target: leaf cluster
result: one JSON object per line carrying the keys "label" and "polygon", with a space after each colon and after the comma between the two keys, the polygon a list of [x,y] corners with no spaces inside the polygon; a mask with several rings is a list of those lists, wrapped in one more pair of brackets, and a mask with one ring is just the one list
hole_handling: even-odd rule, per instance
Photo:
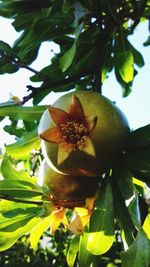
{"label": "leaf cluster", "polygon": [[[21,68],[25,68],[33,72],[35,75],[31,77],[31,81],[37,82],[41,81],[42,85],[37,88],[32,86],[28,87],[31,92],[27,97],[23,99],[23,104],[31,98],[33,98],[35,104],[39,103],[50,91],[61,92],[66,91],[77,87],[88,89],[95,88],[94,90],[100,91],[103,83],[112,69],[114,69],[117,80],[123,89],[123,95],[126,96],[130,93],[134,78],[138,71],[138,68],[144,66],[144,61],[142,55],[133,46],[130,42],[128,37],[133,34],[136,26],[144,19],[149,19],[150,11],[150,5],[149,1],[124,1],[113,1],[109,0],[105,1],[92,1],[88,0],[82,1],[59,0],[55,1],[30,1],[30,5],[25,1],[19,1],[3,0],[0,4],[0,15],[14,20],[12,24],[16,31],[21,32],[20,36],[14,43],[13,48],[2,41],[0,43],[0,51],[1,55],[0,60],[0,73],[13,73],[17,71]],[[46,41],[49,42],[50,51],[52,48],[52,44],[57,44],[60,48],[60,52],[54,55],[49,64],[39,71],[34,70],[28,66],[37,58],[41,44]]]}
{"label": "leaf cluster", "polygon": [[[140,266],[144,263],[148,267],[150,262],[149,253],[150,246],[149,235],[149,228],[150,224],[148,208],[144,214],[140,208],[139,197],[145,201],[145,185],[150,186],[150,166],[149,162],[150,144],[150,126],[148,125],[131,132],[128,141],[117,162],[116,166],[104,178],[100,180],[101,185],[90,221],[90,224],[85,228],[83,236],[70,237],[72,240],[69,246],[67,242],[65,253],[68,247],[67,260],[68,266],[75,266],[76,262],[80,262],[80,266],[90,266],[91,264],[96,267],[103,263],[105,267],[109,262],[119,267],[122,260],[122,266],[124,267],[133,265],[132,259],[134,258],[134,266]],[[0,195],[2,199],[0,208],[1,212],[0,241],[0,247],[1,251],[5,250],[14,244],[19,237],[31,231],[30,238],[31,247],[37,250],[39,240],[44,232],[49,228],[50,222],[51,204],[47,198],[47,189],[37,185],[36,179],[29,174],[33,166],[31,161],[27,171],[16,171],[18,160],[21,161],[24,154],[24,169],[27,163],[28,153],[35,148],[34,140],[38,139],[36,129],[30,131],[20,138],[16,143],[6,146],[6,153],[7,157],[3,159],[1,166],[1,171],[3,178],[0,182]],[[115,257],[110,255],[115,247],[117,249]],[[129,250],[122,253],[125,243]],[[32,114],[37,111],[37,107],[32,106]],[[15,118],[14,113],[7,113],[11,118]],[[30,151],[28,145],[28,139],[31,142]],[[24,107],[22,107],[22,115],[19,117],[24,116]],[[145,246],[145,250],[141,250],[141,245]],[[38,167],[38,161],[37,156],[35,160]],[[12,158],[10,163],[8,156]],[[20,150],[20,146],[25,148]]]}

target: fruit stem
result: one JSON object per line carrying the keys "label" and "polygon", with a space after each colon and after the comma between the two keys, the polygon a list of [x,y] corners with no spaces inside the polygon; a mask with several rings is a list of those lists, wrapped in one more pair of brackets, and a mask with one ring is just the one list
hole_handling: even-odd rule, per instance
{"label": "fruit stem", "polygon": [[101,94],[102,94],[102,87],[101,76],[101,72],[100,70],[98,75],[96,74],[94,74],[93,82],[94,81],[93,91],[97,92]]}
{"label": "fruit stem", "polygon": [[85,204],[85,200],[74,200],[76,201],[72,200],[53,200],[54,205],[60,207],[68,208],[81,207],[85,206],[86,202]]}

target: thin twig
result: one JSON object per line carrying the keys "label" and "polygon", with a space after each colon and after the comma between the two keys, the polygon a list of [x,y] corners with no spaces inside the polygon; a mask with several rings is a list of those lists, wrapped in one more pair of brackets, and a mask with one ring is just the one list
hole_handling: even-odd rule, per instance
{"label": "thin twig", "polygon": [[49,81],[45,82],[39,87],[34,87],[30,85],[27,86],[29,92],[30,90],[31,92],[31,93],[23,98],[21,105],[23,105],[28,101],[33,98],[41,91],[48,89],[51,91],[53,87],[54,88],[65,85],[66,84],[72,83],[73,86],[74,84],[74,83],[79,81],[81,77],[88,75],[92,75],[94,70],[94,67],[92,71],[88,70],[85,72],[81,74],[82,73],[77,74],[73,76],[71,76],[65,79],[53,81]]}
{"label": "thin twig", "polygon": [[36,70],[25,64],[21,62],[17,59],[18,60],[14,59],[13,58],[12,63],[13,63],[20,68],[24,68],[30,71],[39,76],[40,76],[40,75],[39,71]]}

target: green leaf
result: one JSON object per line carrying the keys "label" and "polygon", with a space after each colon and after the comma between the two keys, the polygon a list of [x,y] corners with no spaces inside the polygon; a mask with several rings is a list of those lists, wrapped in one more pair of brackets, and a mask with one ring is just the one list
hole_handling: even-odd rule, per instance
{"label": "green leaf", "polygon": [[76,44],[74,43],[70,49],[66,52],[65,53],[60,59],[60,67],[63,72],[64,72],[69,68],[73,61],[76,51]]}
{"label": "green leaf", "polygon": [[1,74],[8,73],[10,74],[15,72],[18,71],[19,67],[16,65],[12,63],[6,63],[1,67],[0,72]]}
{"label": "green leaf", "polygon": [[125,165],[120,162],[118,162],[117,167],[116,165],[113,169],[112,179],[115,180],[119,188],[124,199],[126,200],[130,198],[134,195],[134,190],[135,190],[132,179],[132,173]]}
{"label": "green leaf", "polygon": [[103,83],[107,77],[107,75],[112,69],[112,60],[110,54],[108,58],[105,59],[107,59],[104,63],[102,67],[102,71],[101,69],[102,72],[101,77],[102,75],[101,80],[102,84]]}
{"label": "green leaf", "polygon": [[[33,184],[34,186],[36,183],[37,182],[35,177],[31,177],[29,172],[24,170],[20,171],[16,171],[14,167],[12,165],[9,159],[8,158],[4,158],[1,164],[1,169],[2,175],[5,179],[6,180],[15,180],[20,181],[18,180],[29,182]],[[9,184],[9,181],[8,182]]]}
{"label": "green leaf", "polygon": [[17,205],[10,211],[7,211],[1,212],[0,217],[1,224],[0,225],[0,230],[3,232],[7,231],[11,232],[17,230],[19,222],[20,223],[24,224],[24,220],[29,219],[27,218],[34,215],[35,217],[39,211],[39,208],[35,207],[27,207],[26,209],[18,208]]}
{"label": "green leaf", "polygon": [[42,12],[40,11],[39,13],[37,10],[33,10],[33,11],[26,13],[22,14],[18,14],[12,24],[13,26],[16,30],[16,31],[20,31],[25,29],[26,28],[31,28],[34,24],[37,18],[38,20],[42,19],[43,15],[42,17]]}
{"label": "green leaf", "polygon": [[134,74],[134,70],[133,66],[134,60],[132,52],[129,49],[128,51],[124,51],[120,52],[117,53],[117,64],[118,70],[123,80],[127,83],[128,83],[133,80]]}
{"label": "green leaf", "polygon": [[133,183],[137,191],[138,191],[139,195],[141,195],[142,198],[145,198],[145,183],[144,182],[140,180],[135,178],[134,176],[133,179]]}
{"label": "green leaf", "polygon": [[130,246],[133,242],[134,240],[133,233],[135,230],[134,224],[133,224],[131,216],[125,203],[125,201],[120,190],[120,189],[117,184],[115,180],[114,181],[112,177],[112,186],[113,192],[114,206],[115,216],[118,220],[120,224],[121,228],[124,233],[125,239],[128,245]]}
{"label": "green leaf", "polygon": [[33,104],[35,105],[39,104],[46,95],[48,95],[53,89],[53,92],[65,92],[75,88],[75,81],[73,82],[67,82],[66,80],[66,83],[64,85],[52,87],[52,89],[50,86],[50,88],[39,92],[33,99]]}
{"label": "green leaf", "polygon": [[[91,217],[90,224],[90,232],[96,232],[102,230],[102,231],[106,231],[106,233],[114,234],[114,227],[110,224],[113,224],[114,217],[113,214],[113,199],[112,190],[111,186],[110,181],[105,182],[107,183],[102,184],[98,195],[96,201],[94,210]],[[98,225],[97,222],[97,221],[99,221]],[[105,224],[106,222],[106,226]]]}
{"label": "green leaf", "polygon": [[147,235],[147,236],[150,240],[150,214],[148,214],[144,222],[143,227],[144,230]]}
{"label": "green leaf", "polygon": [[140,179],[145,182],[150,182],[150,146],[145,146],[147,147],[143,147],[143,148],[127,152],[124,157],[125,163],[132,172],[135,178]]}
{"label": "green leaf", "polygon": [[115,71],[115,73],[117,81],[119,82],[123,90],[123,97],[127,97],[131,92],[132,88],[132,82],[126,83],[122,78],[119,72],[119,70],[116,66]]}
{"label": "green leaf", "polygon": [[135,149],[142,148],[146,146],[150,145],[150,124],[147,125],[142,127],[141,127],[131,132],[127,143],[127,149]]}
{"label": "green leaf", "polygon": [[29,174],[29,173],[19,171],[17,172],[12,166],[9,160],[7,158],[3,160],[1,166],[2,175],[3,175],[5,179],[4,180],[0,180],[0,192],[1,198],[5,197],[9,199],[16,198],[22,198],[20,199],[26,198],[28,199],[34,197],[40,197],[40,200],[43,193],[42,189],[43,188],[36,184],[36,179],[34,178],[32,179]]}
{"label": "green leaf", "polygon": [[33,227],[39,223],[41,219],[38,215],[41,209],[41,208],[35,206],[28,205],[10,202],[11,201],[1,200],[0,205],[0,212],[1,210],[0,219],[0,251],[3,251],[9,248],[16,242],[18,238],[27,233],[31,231]]}
{"label": "green leaf", "polygon": [[6,180],[0,180],[0,194],[1,198],[5,197],[12,198],[19,198],[23,199],[26,198],[30,200],[30,198],[36,197],[40,196],[41,197],[43,193],[40,187],[41,186],[32,185],[34,184],[25,181],[9,180],[9,182]]}
{"label": "green leaf", "polygon": [[101,255],[107,252],[111,247],[114,241],[114,235],[106,235],[104,231],[100,231],[102,232],[96,232],[90,233],[88,234],[87,249],[94,255]]}
{"label": "green leaf", "polygon": [[132,46],[130,42],[129,44],[130,45],[133,55],[134,59],[134,63],[139,67],[140,67],[140,68],[144,66],[144,59],[142,55],[139,51],[135,49],[136,48]]}
{"label": "green leaf", "polygon": [[44,106],[35,106],[31,107],[15,106],[8,106],[4,107],[0,107],[0,116],[4,117],[8,116],[12,119],[17,120],[32,121],[39,120],[42,114],[46,109],[46,107]]}
{"label": "green leaf", "polygon": [[74,239],[72,239],[70,244],[69,247],[67,254],[67,263],[69,267],[73,267],[77,256],[78,250],[79,252],[79,247],[80,237],[81,236],[77,235],[72,238]]}
{"label": "green leaf", "polygon": [[12,100],[7,100],[9,101],[0,103],[0,108],[3,107],[13,106],[17,106],[17,104]]}
{"label": "green leaf", "polygon": [[78,61],[73,64],[71,71],[73,71],[74,74],[77,74],[82,71],[82,72],[86,71],[85,72],[90,69],[94,68],[96,63],[96,59],[98,56],[98,51],[95,49],[90,49],[90,51],[87,51],[87,53],[81,57]]}
{"label": "green leaf", "polygon": [[[125,84],[127,84],[122,87],[124,87],[128,85],[128,90],[130,93],[129,88],[129,83],[131,83],[133,79],[135,74],[134,65],[134,58],[132,49],[131,45],[128,40],[127,37],[126,31],[121,31],[116,35],[115,42],[114,52],[115,68],[115,73],[117,74],[117,78],[119,82],[120,82],[122,86],[124,81]],[[123,82],[121,82],[119,81],[122,79]],[[127,88],[124,89],[126,89],[125,91],[127,92]]]}
{"label": "green leaf", "polygon": [[145,46],[149,46],[150,44],[150,37],[149,35],[147,39],[143,44]]}
{"label": "green leaf", "polygon": [[92,214],[90,222],[90,230],[88,236],[87,248],[92,254],[96,255],[100,255],[105,253],[109,250],[112,245],[114,241],[114,219],[113,200],[112,191],[110,182],[109,181],[106,185],[102,186],[96,202],[95,208]]}
{"label": "green leaf", "polygon": [[10,45],[3,41],[0,41],[0,50],[4,52],[9,56],[14,56],[14,53],[11,47],[10,46]]}
{"label": "green leaf", "polygon": [[84,233],[80,238],[79,251],[79,255],[78,260],[79,258],[79,263],[80,267],[87,267],[89,266],[96,267],[98,266],[99,258],[98,256],[94,255],[91,254],[87,248],[88,237],[88,233],[84,232]]}
{"label": "green leaf", "polygon": [[6,146],[5,148],[7,155],[17,159],[25,158],[29,158],[30,154],[33,150],[33,149],[38,150],[40,149],[40,140],[37,133],[37,129],[36,129],[32,131],[27,133],[23,136],[20,138],[19,138],[17,142]]}
{"label": "green leaf", "polygon": [[125,252],[123,252],[121,256],[122,260],[122,267],[149,267],[150,263],[150,241],[147,237],[143,231],[140,231],[137,236],[137,237],[135,241],[129,249]]}
{"label": "green leaf", "polygon": [[16,121],[12,121],[10,125],[6,125],[3,127],[4,131],[11,135],[12,135],[16,136],[17,137],[15,138],[20,137],[26,132],[24,128],[22,128],[18,127]]}
{"label": "green leaf", "polygon": [[49,65],[45,67],[40,71],[39,75],[35,75],[30,78],[30,80],[34,82],[40,81],[44,80],[42,79],[43,75],[45,77],[51,77],[52,82],[53,81],[66,79],[65,78],[66,74],[63,73],[60,68],[60,56],[55,55],[52,59],[51,62],[53,62]]}
{"label": "green leaf", "polygon": [[138,230],[141,230],[142,229],[141,222],[141,218],[139,206],[139,198],[135,193],[135,195],[132,199],[129,205],[128,204],[128,209],[130,213],[132,220],[135,226]]}
{"label": "green leaf", "polygon": [[63,4],[62,9],[64,13],[68,12],[72,7],[71,2],[67,0],[64,0]]}
{"label": "green leaf", "polygon": [[37,93],[39,94],[36,94],[33,98],[33,103],[34,105],[38,105],[49,93],[50,95],[51,90],[49,89],[44,89],[46,90],[42,90]]}
{"label": "green leaf", "polygon": [[40,186],[37,185],[29,181],[21,180],[17,180],[16,178],[16,180],[12,178],[13,179],[6,180],[8,179],[2,180],[0,180],[0,186],[1,186],[0,190],[4,189],[8,189],[12,190],[13,188],[28,189],[38,190],[40,194],[41,192],[42,194],[42,191],[40,187]]}
{"label": "green leaf", "polygon": [[35,250],[39,249],[38,248],[38,243],[42,235],[50,226],[50,216],[52,215],[50,215],[46,217],[42,217],[40,222],[34,227],[30,234],[30,241],[31,247]]}

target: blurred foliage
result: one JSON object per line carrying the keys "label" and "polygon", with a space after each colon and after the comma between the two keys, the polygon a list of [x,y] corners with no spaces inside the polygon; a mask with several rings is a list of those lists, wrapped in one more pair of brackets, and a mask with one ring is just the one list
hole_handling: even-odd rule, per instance
{"label": "blurred foliage", "polygon": [[[20,238],[11,248],[4,252],[0,254],[0,262],[1,266],[14,267],[19,267],[20,265],[23,267],[31,266],[32,267],[37,267],[41,266],[46,267],[50,266],[55,267],[69,267],[66,260],[66,256],[69,245],[73,237],[61,226],[56,232],[54,236],[51,236],[48,231],[44,234],[39,243],[37,252],[31,248],[29,241],[29,236],[27,235]],[[101,256],[97,257],[99,262],[98,267],[121,267],[121,261],[119,253],[120,253],[122,249],[122,245],[119,232],[116,235],[116,241],[110,251]],[[80,263],[76,260],[74,267],[78,267]]]}

